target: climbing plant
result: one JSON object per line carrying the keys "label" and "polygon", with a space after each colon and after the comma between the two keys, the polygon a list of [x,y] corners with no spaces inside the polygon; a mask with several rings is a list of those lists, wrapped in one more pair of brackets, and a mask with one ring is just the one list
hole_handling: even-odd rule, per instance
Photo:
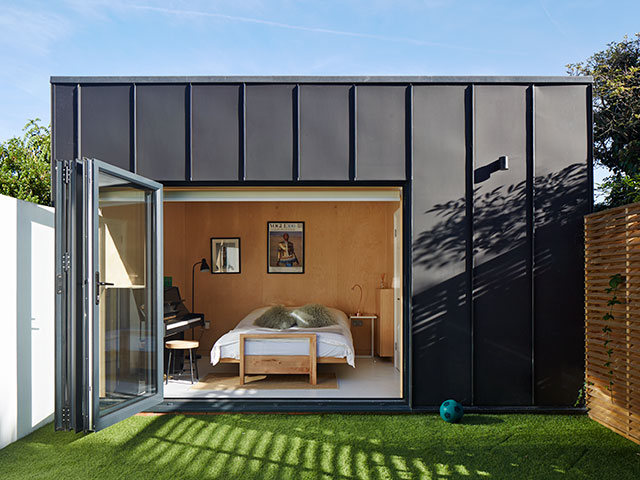
{"label": "climbing plant", "polygon": [[607,306],[609,306],[609,311],[603,315],[604,325],[602,329],[603,335],[603,342],[607,356],[607,360],[604,364],[608,371],[609,381],[606,388],[609,390],[611,398],[613,399],[613,375],[614,373],[612,364],[613,348],[610,344],[612,329],[610,325],[610,322],[615,319],[613,312],[614,306],[622,304],[617,295],[620,286],[624,281],[624,277],[620,274],[611,275],[609,282],[609,287],[605,289],[606,293],[611,294],[611,298],[607,301]]}

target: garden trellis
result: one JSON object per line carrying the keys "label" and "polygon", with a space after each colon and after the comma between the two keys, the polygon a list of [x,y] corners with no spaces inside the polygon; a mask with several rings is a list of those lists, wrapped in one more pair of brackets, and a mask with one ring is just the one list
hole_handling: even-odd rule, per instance
{"label": "garden trellis", "polygon": [[585,216],[585,319],[586,341],[586,404],[591,418],[633,441],[640,444],[640,203],[636,203]]}

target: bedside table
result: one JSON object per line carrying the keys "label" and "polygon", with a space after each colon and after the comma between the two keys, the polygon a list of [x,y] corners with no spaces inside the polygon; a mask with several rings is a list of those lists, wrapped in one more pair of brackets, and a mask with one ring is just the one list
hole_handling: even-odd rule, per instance
{"label": "bedside table", "polygon": [[[356,355],[356,357],[374,357],[374,353],[375,323],[378,315],[372,314],[366,314],[356,315],[354,314],[349,316],[350,321],[350,325],[353,337],[357,337],[353,333],[358,331],[353,329],[364,326],[364,321],[368,321],[370,324],[370,338],[369,342],[370,348],[370,355]],[[356,346],[356,342],[354,340],[354,349],[357,350]]]}

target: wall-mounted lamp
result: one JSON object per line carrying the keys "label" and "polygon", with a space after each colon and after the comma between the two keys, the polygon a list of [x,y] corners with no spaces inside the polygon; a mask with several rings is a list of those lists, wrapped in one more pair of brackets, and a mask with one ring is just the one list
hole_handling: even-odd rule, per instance
{"label": "wall-mounted lamp", "polygon": [[499,170],[508,170],[509,168],[509,160],[507,155],[499,157],[498,161],[499,163]]}
{"label": "wall-mounted lamp", "polygon": [[361,314],[361,307],[363,292],[361,285],[357,284],[354,284],[351,288],[351,290],[354,290],[356,287],[359,288],[360,292],[360,296],[357,309],[356,316],[360,316]]}

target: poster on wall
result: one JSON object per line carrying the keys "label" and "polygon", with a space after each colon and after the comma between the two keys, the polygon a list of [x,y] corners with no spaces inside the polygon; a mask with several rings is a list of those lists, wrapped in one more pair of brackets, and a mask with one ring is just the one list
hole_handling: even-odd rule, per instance
{"label": "poster on wall", "polygon": [[304,222],[268,222],[268,233],[267,237],[268,249],[267,253],[268,259],[268,273],[304,273]]}
{"label": "poster on wall", "polygon": [[212,265],[211,274],[241,273],[240,252],[240,238],[211,238],[211,257]]}

